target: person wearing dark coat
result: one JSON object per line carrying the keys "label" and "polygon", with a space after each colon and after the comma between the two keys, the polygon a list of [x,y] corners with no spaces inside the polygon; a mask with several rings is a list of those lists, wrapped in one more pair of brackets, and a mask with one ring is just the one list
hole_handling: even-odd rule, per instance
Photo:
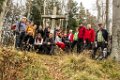
{"label": "person wearing dark coat", "polygon": [[42,26],[38,26],[40,27],[37,29],[37,34],[39,34],[40,33],[43,38],[44,36],[44,32]]}
{"label": "person wearing dark coat", "polygon": [[53,54],[54,54],[55,41],[54,40],[53,33],[49,33],[49,37],[47,38],[46,39],[44,43],[43,44],[43,48],[45,53],[50,55]]}
{"label": "person wearing dark coat", "polygon": [[51,29],[49,28],[51,27],[46,27],[44,30],[44,40],[45,42],[46,38],[49,38],[49,34]]}
{"label": "person wearing dark coat", "polygon": [[96,55],[97,49],[100,48],[101,48],[102,52],[101,53],[96,59],[102,59],[106,58],[107,54],[107,52],[105,52],[107,49],[108,38],[108,34],[107,30],[103,28],[103,24],[98,24],[99,28],[99,29],[96,33],[96,37],[95,46],[92,57],[94,59]]}

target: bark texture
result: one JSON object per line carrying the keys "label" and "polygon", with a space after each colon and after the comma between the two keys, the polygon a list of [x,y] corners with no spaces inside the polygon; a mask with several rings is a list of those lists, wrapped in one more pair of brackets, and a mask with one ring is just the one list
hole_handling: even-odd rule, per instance
{"label": "bark texture", "polygon": [[118,61],[120,61],[120,0],[113,0],[113,21],[112,34],[112,57],[116,59]]}

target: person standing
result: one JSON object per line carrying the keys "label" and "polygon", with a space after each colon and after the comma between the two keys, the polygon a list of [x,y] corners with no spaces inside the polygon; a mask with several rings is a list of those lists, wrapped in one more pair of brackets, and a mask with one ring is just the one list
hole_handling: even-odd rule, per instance
{"label": "person standing", "polygon": [[71,43],[73,42],[73,38],[74,34],[73,36],[73,30],[69,30],[68,38]]}
{"label": "person standing", "polygon": [[75,46],[76,44],[77,46],[78,38],[78,28],[77,26],[76,31],[74,34],[73,38],[73,42],[71,46],[71,50],[72,52]]}
{"label": "person standing", "polygon": [[93,52],[92,58],[94,59],[96,55],[97,49],[100,47],[102,51],[98,57],[96,58],[98,59],[102,59],[106,57],[107,55],[104,54],[104,50],[108,49],[107,48],[108,38],[108,34],[107,29],[106,31],[103,27],[103,24],[100,23],[99,25],[98,23],[99,29],[96,34],[96,43],[95,41],[96,45]]}
{"label": "person standing", "polygon": [[95,32],[90,23],[89,25],[88,23],[87,28],[85,34],[86,47],[87,49],[92,50],[92,44],[94,43],[95,39]]}
{"label": "person standing", "polygon": [[84,39],[86,29],[84,25],[81,23],[79,28],[78,31],[78,38],[77,49],[77,53],[80,53],[82,51],[85,41],[85,37]]}
{"label": "person standing", "polygon": [[[31,48],[34,43],[35,30],[34,26],[34,22],[30,22],[29,20],[26,30],[26,34],[24,38],[24,43],[25,45],[29,45],[29,49],[28,50]],[[30,46],[31,46],[31,47],[30,48]]]}
{"label": "person standing", "polygon": [[18,48],[22,47],[22,42],[25,36],[26,29],[26,25],[27,19],[26,17],[23,17],[20,22],[17,23],[15,31],[16,31],[16,42],[15,47]]}

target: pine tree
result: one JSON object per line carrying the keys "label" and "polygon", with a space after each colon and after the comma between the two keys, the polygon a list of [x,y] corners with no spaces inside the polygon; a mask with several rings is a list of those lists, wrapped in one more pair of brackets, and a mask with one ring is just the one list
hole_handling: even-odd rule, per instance
{"label": "pine tree", "polygon": [[[44,10],[43,6],[44,0],[36,0],[32,1],[32,3],[30,13],[30,20],[34,21],[35,24],[39,26],[41,23],[42,25],[42,21],[41,14],[42,16],[44,12],[43,8]],[[29,12],[25,13],[28,14],[28,13]],[[26,6],[28,5],[27,3]]]}
{"label": "pine tree", "polygon": [[83,22],[85,17],[86,17],[85,11],[85,7],[83,5],[81,1],[80,5],[79,9],[80,9],[79,13],[79,17],[80,19],[79,23],[82,23]]}
{"label": "pine tree", "polygon": [[69,19],[68,22],[68,29],[75,29],[76,26],[77,28],[77,22],[75,18],[74,20],[74,15],[76,15],[78,9],[77,5],[79,4],[77,2],[73,0],[69,0],[67,6],[68,4],[68,16],[69,14],[68,19]]}

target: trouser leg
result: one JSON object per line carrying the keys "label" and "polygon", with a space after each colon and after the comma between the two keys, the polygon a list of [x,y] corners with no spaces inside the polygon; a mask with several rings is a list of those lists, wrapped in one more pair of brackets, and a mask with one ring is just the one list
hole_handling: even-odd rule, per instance
{"label": "trouser leg", "polygon": [[99,44],[99,43],[96,45],[98,46],[93,49],[92,58],[94,59],[96,55],[96,53],[99,47],[100,47]]}
{"label": "trouser leg", "polygon": [[82,50],[83,43],[83,39],[78,39],[77,48],[77,53],[80,53]]}
{"label": "trouser leg", "polygon": [[72,52],[74,48],[77,43],[77,41],[73,41],[72,45],[71,46],[71,50]]}
{"label": "trouser leg", "polygon": [[19,46],[22,47],[22,44],[25,36],[25,32],[21,32],[20,34],[19,41]]}

